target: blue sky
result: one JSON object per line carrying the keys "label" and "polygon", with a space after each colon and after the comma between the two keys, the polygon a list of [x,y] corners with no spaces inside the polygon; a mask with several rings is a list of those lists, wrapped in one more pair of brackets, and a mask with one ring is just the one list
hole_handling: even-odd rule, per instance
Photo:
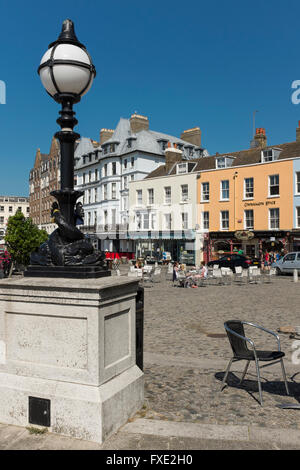
{"label": "blue sky", "polygon": [[75,108],[79,123],[75,130],[84,136],[98,140],[100,128],[114,128],[120,117],[129,118],[134,111],[149,116],[150,129],[180,136],[181,131],[199,125],[202,131],[202,143],[210,153],[227,152],[248,148],[252,137],[253,111],[258,110],[255,127],[265,127],[269,145],[295,140],[296,129],[300,114],[300,106],[292,103],[292,82],[300,79],[300,24],[300,3],[293,0],[279,1],[217,0],[210,2],[199,0],[152,0],[148,2],[133,0],[116,0],[112,2],[96,0],[52,0],[50,4],[34,0],[20,1],[0,0],[0,25],[1,55],[0,78],[6,85],[6,104],[0,104],[0,194],[28,195],[28,174],[33,165],[36,149],[40,148],[43,153],[49,152],[52,135],[59,129],[56,123],[59,107],[44,91],[37,73],[39,63],[50,42],[57,38],[64,18],[73,19],[78,39],[85,44],[93,59],[97,72],[93,87]]}

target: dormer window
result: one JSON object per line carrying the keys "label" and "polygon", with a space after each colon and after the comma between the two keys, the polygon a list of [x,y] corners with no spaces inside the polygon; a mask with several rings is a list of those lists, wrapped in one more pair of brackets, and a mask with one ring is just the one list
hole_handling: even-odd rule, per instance
{"label": "dormer window", "polygon": [[187,173],[187,163],[179,163],[181,164],[177,164],[177,174],[182,174]]}
{"label": "dormer window", "polygon": [[278,158],[282,149],[277,148],[273,148],[271,149],[263,150],[262,153],[262,157],[261,161],[264,162],[268,162],[278,160]]}
{"label": "dormer window", "polygon": [[164,139],[159,139],[158,142],[160,146],[161,150],[162,151],[163,151],[167,148],[168,140]]}
{"label": "dormer window", "polygon": [[104,146],[103,147],[103,153],[106,154],[108,153],[108,146],[106,145]]}
{"label": "dormer window", "polygon": [[217,157],[216,160],[216,168],[219,169],[231,167],[234,160],[234,157],[226,156],[224,157]]}
{"label": "dormer window", "polygon": [[114,153],[115,151],[116,145],[114,144],[110,144],[110,153]]}

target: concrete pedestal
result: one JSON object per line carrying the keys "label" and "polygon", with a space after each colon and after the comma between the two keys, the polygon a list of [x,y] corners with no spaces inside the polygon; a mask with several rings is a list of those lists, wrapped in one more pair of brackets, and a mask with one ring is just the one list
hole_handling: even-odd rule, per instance
{"label": "concrete pedestal", "polygon": [[[137,280],[108,277],[88,280],[25,278],[0,280],[0,422],[22,426],[35,426],[33,416],[49,413],[49,431],[101,443],[122,425],[142,406],[144,397],[143,373],[136,365],[135,328],[135,300],[138,284]],[[47,402],[48,410],[35,408],[39,398]],[[29,397],[33,397],[33,409],[29,410]]]}

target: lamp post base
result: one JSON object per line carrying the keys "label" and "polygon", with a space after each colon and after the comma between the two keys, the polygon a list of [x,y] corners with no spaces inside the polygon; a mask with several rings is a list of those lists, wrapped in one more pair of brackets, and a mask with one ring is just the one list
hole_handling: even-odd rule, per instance
{"label": "lamp post base", "polygon": [[55,266],[51,266],[29,265],[27,269],[24,273],[24,277],[62,278],[85,279],[94,279],[104,277],[111,276],[111,271],[106,267],[101,266],[97,265],[87,265]]}

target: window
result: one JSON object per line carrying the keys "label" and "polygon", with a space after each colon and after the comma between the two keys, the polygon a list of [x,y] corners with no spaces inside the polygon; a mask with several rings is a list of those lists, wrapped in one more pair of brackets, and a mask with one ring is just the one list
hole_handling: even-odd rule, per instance
{"label": "window", "polygon": [[116,224],[116,209],[112,209],[111,211],[112,219],[112,225],[115,226]]}
{"label": "window", "polygon": [[95,181],[98,181],[98,169],[95,169]]}
{"label": "window", "polygon": [[299,194],[300,194],[300,172],[296,172],[296,193]]}
{"label": "window", "polygon": [[165,192],[165,202],[166,204],[170,204],[171,202],[171,187],[166,187],[164,188]]}
{"label": "window", "polygon": [[177,174],[182,174],[187,173],[187,163],[179,163],[181,164],[177,164]]}
{"label": "window", "polygon": [[135,175],[133,174],[131,175],[130,176],[130,181],[134,181],[135,177]]}
{"label": "window", "polygon": [[300,207],[297,207],[296,210],[296,227],[299,228],[300,228]]}
{"label": "window", "polygon": [[106,209],[104,212],[104,217],[105,231],[108,231],[108,225],[107,227],[108,221],[108,213]]}
{"label": "window", "polygon": [[90,205],[91,201],[91,191],[89,188],[88,193],[88,202]]}
{"label": "window", "polygon": [[92,180],[92,173],[93,172],[89,171],[89,177],[88,182],[91,182]]}
{"label": "window", "polygon": [[149,230],[149,212],[147,212],[143,214],[143,229],[145,230]]}
{"label": "window", "polygon": [[86,178],[85,180],[86,175],[87,174],[83,173],[83,184],[85,184],[86,180]]}
{"label": "window", "polygon": [[181,185],[181,201],[187,201],[188,199],[188,185],[184,184],[186,185]]}
{"label": "window", "polygon": [[220,226],[221,230],[228,230],[229,228],[229,211],[221,211],[221,217]]}
{"label": "window", "polygon": [[220,158],[216,158],[216,168],[221,169],[221,168],[225,168],[226,166],[226,162],[225,157],[218,157]]}
{"label": "window", "polygon": [[245,210],[244,215],[244,225],[245,229],[250,230],[254,228],[254,214],[253,210]]}
{"label": "window", "polygon": [[4,223],[4,218],[2,215],[0,218],[0,223]]}
{"label": "window", "polygon": [[279,195],[279,175],[277,174],[278,175],[273,175],[269,176],[269,196],[275,196]]}
{"label": "window", "polygon": [[183,213],[181,214],[182,220],[182,229],[187,230],[188,228],[188,213]]}
{"label": "window", "polygon": [[148,189],[148,204],[154,204],[154,189],[152,188],[150,189]]}
{"label": "window", "polygon": [[116,183],[112,183],[112,199],[116,199]]}
{"label": "window", "polygon": [[103,186],[103,199],[106,200],[107,200],[108,196],[108,192],[107,187],[109,185],[105,184]]}
{"label": "window", "polygon": [[209,201],[210,196],[209,193],[209,182],[206,182],[201,184],[201,200],[202,202]]}
{"label": "window", "polygon": [[284,261],[286,262],[287,261],[294,261],[296,257],[296,254],[294,253],[290,254],[289,254],[284,257]]}
{"label": "window", "polygon": [[98,197],[97,199],[98,192],[97,189],[98,188],[94,188],[94,202],[97,202]]}
{"label": "window", "polygon": [[204,229],[208,230],[209,228],[209,213],[208,211],[204,211],[202,214],[202,221],[203,229]]}
{"label": "window", "polygon": [[141,229],[141,227],[142,217],[140,213],[137,213],[136,216],[136,228],[137,230]]}
{"label": "window", "polygon": [[112,175],[116,175],[117,174],[116,169],[116,162],[112,162]]}
{"label": "window", "polygon": [[155,213],[152,213],[151,216],[151,229],[153,230],[155,229],[156,221],[156,217]]}
{"label": "window", "polygon": [[279,229],[279,208],[274,208],[276,209],[269,209],[269,229]]}
{"label": "window", "polygon": [[110,152],[113,153],[115,152],[115,144],[110,144]]}
{"label": "window", "polygon": [[136,199],[137,205],[142,205],[142,190],[137,190],[136,193]]}
{"label": "window", "polygon": [[131,167],[134,167],[134,157],[131,157]]}
{"label": "window", "polygon": [[104,176],[105,178],[108,174],[108,166],[106,163],[104,166]]}
{"label": "window", "polygon": [[221,182],[221,200],[229,200],[229,180],[224,180],[222,181]]}
{"label": "window", "polygon": [[245,178],[244,181],[244,197],[245,199],[249,199],[254,197],[254,179],[252,178]]}
{"label": "window", "polygon": [[13,207],[11,206],[9,206],[9,212],[12,212],[13,211]]}
{"label": "window", "polygon": [[171,214],[165,214],[165,229],[170,230],[171,230],[172,221]]}
{"label": "window", "polygon": [[124,162],[124,168],[127,169],[127,159],[125,159]]}
{"label": "window", "polygon": [[272,161],[273,159],[273,151],[271,150],[267,150],[263,151],[263,162],[265,162]]}
{"label": "window", "polygon": [[123,181],[124,185],[123,187],[124,189],[128,189],[128,181],[127,176],[125,176]]}

